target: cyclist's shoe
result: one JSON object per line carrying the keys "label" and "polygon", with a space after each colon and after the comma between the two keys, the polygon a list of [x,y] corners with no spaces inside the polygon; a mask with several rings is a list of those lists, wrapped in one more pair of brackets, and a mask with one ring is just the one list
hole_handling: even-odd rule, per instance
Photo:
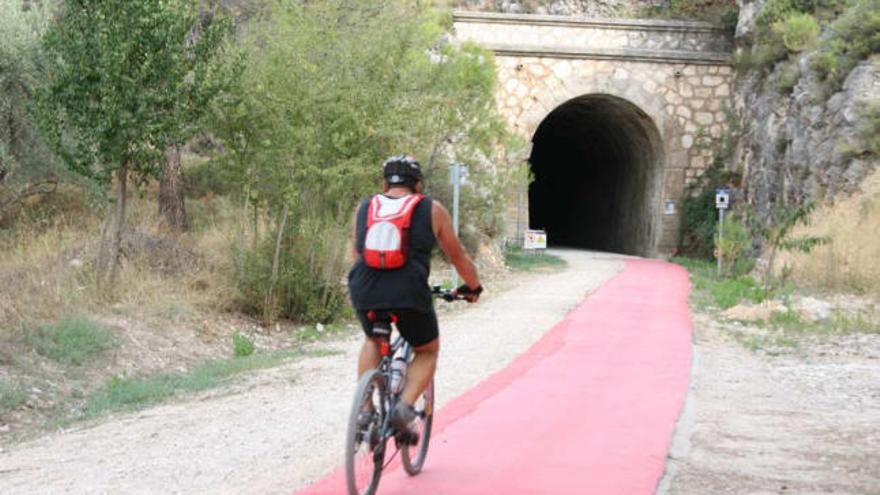
{"label": "cyclist's shoe", "polygon": [[361,411],[358,416],[357,425],[356,443],[359,443],[366,438],[369,442],[370,450],[372,450],[379,441],[379,426],[376,420],[378,416],[375,411]]}
{"label": "cyclist's shoe", "polygon": [[396,432],[395,437],[399,443],[407,445],[416,445],[419,440],[419,434],[413,423],[417,417],[417,414],[413,407],[400,400],[397,403],[392,411],[390,421]]}

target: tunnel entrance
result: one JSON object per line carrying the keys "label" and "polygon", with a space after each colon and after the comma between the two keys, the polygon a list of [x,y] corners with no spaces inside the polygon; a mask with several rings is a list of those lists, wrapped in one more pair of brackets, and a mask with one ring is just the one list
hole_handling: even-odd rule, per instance
{"label": "tunnel entrance", "polygon": [[576,247],[646,256],[654,255],[656,226],[659,216],[663,152],[659,132],[649,116],[630,101],[609,95],[591,94],[572,99],[553,110],[540,124],[533,137],[533,146],[529,161],[535,179],[529,188],[529,221],[531,228],[546,228],[550,245]]}

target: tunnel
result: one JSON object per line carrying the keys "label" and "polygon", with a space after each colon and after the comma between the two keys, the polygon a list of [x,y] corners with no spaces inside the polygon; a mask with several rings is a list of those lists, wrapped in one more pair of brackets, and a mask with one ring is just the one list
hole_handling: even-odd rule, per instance
{"label": "tunnel", "polygon": [[574,98],[557,107],[546,116],[534,133],[529,161],[534,180],[529,187],[529,223],[531,228],[547,230],[548,244],[652,257],[656,247],[655,239],[658,228],[662,173],[663,148],[658,130],[650,117],[632,102],[610,95],[591,94]]}

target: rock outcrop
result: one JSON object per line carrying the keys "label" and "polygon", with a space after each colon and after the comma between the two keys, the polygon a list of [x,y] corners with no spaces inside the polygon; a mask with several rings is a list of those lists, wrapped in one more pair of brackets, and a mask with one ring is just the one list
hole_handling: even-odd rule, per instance
{"label": "rock outcrop", "polygon": [[[858,192],[860,182],[877,166],[877,156],[859,151],[859,144],[864,138],[862,109],[870,102],[880,102],[880,55],[875,55],[861,62],[850,72],[840,90],[828,95],[809,66],[813,53],[808,51],[801,54],[792,62],[779,63],[769,71],[759,68],[739,74],[734,91],[734,109],[742,128],[734,165],[743,175],[743,192],[749,204],[760,217],[767,217],[776,203],[793,204],[832,202],[837,195]],[[737,28],[737,42],[743,45],[754,31],[755,20],[763,2],[743,3]],[[778,82],[786,77],[796,79],[792,88]]]}

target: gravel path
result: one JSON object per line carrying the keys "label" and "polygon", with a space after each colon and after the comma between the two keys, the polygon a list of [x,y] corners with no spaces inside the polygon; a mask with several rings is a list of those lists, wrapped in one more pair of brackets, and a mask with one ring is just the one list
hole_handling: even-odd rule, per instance
{"label": "gravel path", "polygon": [[[880,336],[830,337],[829,344],[808,346],[803,352],[773,357],[747,350],[729,336],[730,326],[698,312],[695,316],[695,357],[690,396],[680,419],[667,464],[667,473],[658,493],[662,495],[717,494],[880,494],[880,340]],[[841,341],[849,352],[826,350]]]}
{"label": "gravel path", "polygon": [[[41,493],[112,494],[196,493],[229,494],[288,494],[327,473],[341,463],[345,423],[355,379],[354,364],[360,341],[353,338],[325,345],[338,354],[302,360],[250,376],[245,382],[222,392],[113,419],[98,426],[50,435],[0,453],[0,490],[4,495]],[[479,304],[451,314],[441,314],[441,355],[437,380],[439,406],[502,367],[537,340],[591,291],[613,276],[623,267],[620,256],[561,250],[570,266],[559,273],[516,275],[506,283],[510,289],[488,294]]]}

